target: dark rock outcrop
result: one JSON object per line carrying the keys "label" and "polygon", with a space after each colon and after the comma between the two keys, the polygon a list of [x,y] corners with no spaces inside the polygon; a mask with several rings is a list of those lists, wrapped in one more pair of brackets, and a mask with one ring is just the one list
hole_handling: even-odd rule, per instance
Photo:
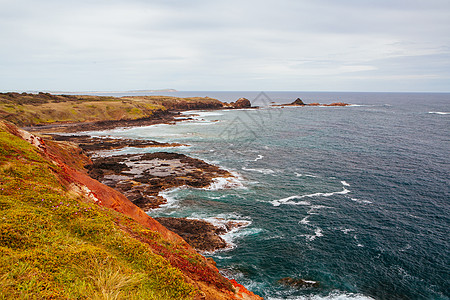
{"label": "dark rock outcrop", "polygon": [[236,109],[237,108],[249,108],[251,107],[251,103],[248,99],[244,98],[241,98],[237,100],[234,105]]}
{"label": "dark rock outcrop", "polygon": [[321,284],[317,281],[308,280],[302,279],[297,279],[289,277],[286,277],[279,280],[278,281],[279,284],[295,288],[299,289],[306,288],[319,287],[320,285]]}
{"label": "dark rock outcrop", "polygon": [[272,106],[278,106],[282,107],[289,106],[347,106],[351,104],[340,102],[336,102],[329,104],[321,104],[316,102],[310,103],[309,104],[305,103],[299,98],[298,98],[293,102],[288,104],[274,105]]}
{"label": "dark rock outcrop", "polygon": [[232,102],[230,103],[225,107],[230,108],[239,109],[246,108],[252,108],[251,102],[248,99],[244,98],[239,98],[236,102]]}
{"label": "dark rock outcrop", "polygon": [[307,105],[299,98],[298,97],[295,101],[290,104],[291,105],[297,105],[302,106]]}
{"label": "dark rock outcrop", "polygon": [[212,183],[212,179],[218,177],[231,177],[232,175],[227,171],[198,159],[192,158],[182,154],[163,152],[142,154],[92,158],[94,164],[86,166],[89,171],[89,175],[103,183],[120,191],[130,200],[142,209],[146,210],[158,207],[166,202],[164,198],[158,195],[160,191],[167,189],[185,185],[198,188],[203,188],[208,186]]}
{"label": "dark rock outcrop", "polygon": [[215,226],[212,224],[202,220],[179,218],[154,218],[160,223],[167,228],[179,235],[194,248],[201,251],[213,251],[227,247],[227,244],[219,235],[226,233],[226,229]]}
{"label": "dark rock outcrop", "polygon": [[324,106],[347,106],[350,104],[346,103],[340,102],[337,102],[329,104],[324,104]]}
{"label": "dark rock outcrop", "polygon": [[155,219],[168,229],[178,234],[189,244],[198,251],[205,251],[210,252],[229,247],[225,240],[219,236],[236,228],[248,226],[248,223],[244,221],[230,221],[226,222],[221,226],[217,226],[206,221],[196,219],[161,217]]}
{"label": "dark rock outcrop", "polygon": [[80,148],[87,152],[120,149],[126,147],[146,148],[149,147],[169,147],[184,146],[183,144],[173,143],[163,143],[155,141],[149,140],[145,140],[123,139],[103,137],[102,138],[87,136],[89,135],[57,135],[51,134],[53,140],[60,141],[65,141],[72,142],[78,144]]}

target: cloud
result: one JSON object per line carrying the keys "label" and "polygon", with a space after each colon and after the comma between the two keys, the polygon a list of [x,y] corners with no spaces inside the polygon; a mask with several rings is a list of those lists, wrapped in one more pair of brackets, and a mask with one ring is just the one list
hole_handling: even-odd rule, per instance
{"label": "cloud", "polygon": [[[328,0],[308,1],[271,0],[263,1],[188,1],[100,0],[94,1],[42,0],[38,2],[29,0],[1,1],[2,7],[0,14],[0,90],[25,90],[29,89],[72,90],[121,90],[171,87],[183,90],[277,90],[284,89],[351,90],[363,88],[370,90],[385,90],[395,76],[407,75],[416,78],[409,88],[424,90],[450,90],[449,84],[439,78],[448,78],[448,60],[450,45],[450,2],[437,0],[428,1],[404,0],[370,2],[353,0],[335,1]],[[426,75],[421,83],[421,73]],[[430,84],[434,80],[439,84]]]}

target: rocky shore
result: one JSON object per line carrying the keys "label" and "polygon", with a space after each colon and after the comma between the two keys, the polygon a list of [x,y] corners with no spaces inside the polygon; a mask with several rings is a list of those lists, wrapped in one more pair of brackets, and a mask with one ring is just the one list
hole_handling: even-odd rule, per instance
{"label": "rocky shore", "polygon": [[231,231],[247,225],[248,224],[243,222],[229,221],[224,223],[223,226],[217,226],[203,220],[182,218],[166,218],[160,217],[155,219],[168,229],[178,234],[195,249],[202,252],[211,252],[229,247],[226,241],[221,236]]}
{"label": "rocky shore", "polygon": [[136,205],[145,211],[156,208],[167,202],[159,193],[164,190],[177,187],[186,186],[197,188],[203,188],[207,187],[212,183],[214,178],[223,177],[231,177],[232,175],[227,171],[198,159],[192,158],[183,154],[164,152],[158,152],[154,153],[122,155],[103,157],[92,157],[92,164],[86,166],[91,177],[121,192],[131,201]]}
{"label": "rocky shore", "polygon": [[[52,140],[59,142],[69,142],[77,145],[92,159],[84,166],[88,171],[89,176],[120,192],[136,205],[145,211],[156,208],[168,202],[159,193],[167,189],[184,186],[199,188],[204,188],[213,183],[215,178],[229,178],[234,176],[227,171],[198,159],[193,158],[182,154],[165,152],[160,152],[141,154],[105,156],[105,151],[131,147],[143,148],[150,147],[175,147],[184,145],[176,143],[162,143],[150,140],[119,139],[107,137],[103,138],[93,137],[86,135],[63,135],[51,134]],[[165,227],[179,235],[196,250],[202,252],[211,252],[229,247],[228,243],[220,236],[230,231],[248,224],[232,221],[224,222],[223,226],[217,226],[203,220],[180,218],[154,218]]]}
{"label": "rocky shore", "polygon": [[101,151],[115,150],[127,147],[141,148],[156,147],[170,147],[187,146],[187,145],[176,143],[163,143],[151,140],[117,139],[119,138],[101,137],[103,138],[96,137],[92,137],[88,135],[63,135],[51,134],[52,139],[58,141],[72,142],[76,144],[85,152],[95,154]]}
{"label": "rocky shore", "polygon": [[[226,103],[210,98],[198,98],[188,99],[163,97],[156,99],[149,97],[128,97],[122,99],[122,103],[126,105],[134,101],[140,105],[147,101],[160,105],[167,109],[160,109],[152,110],[151,115],[140,118],[61,123],[28,127],[25,129],[49,135],[57,142],[67,142],[80,147],[91,160],[85,167],[91,177],[123,194],[134,204],[145,211],[160,207],[168,202],[160,194],[163,190],[184,186],[196,188],[205,188],[211,185],[217,178],[233,178],[232,173],[198,159],[192,158],[182,154],[162,152],[139,154],[118,155],[110,156],[108,151],[129,147],[141,148],[154,147],[168,147],[187,146],[176,143],[165,143],[149,140],[141,140],[95,137],[80,134],[66,135],[60,135],[56,133],[74,133],[88,131],[113,129],[119,127],[147,126],[158,124],[173,124],[177,122],[192,119],[188,116],[182,118],[180,111],[196,109],[234,109],[253,108],[250,101],[245,98],[239,98],[236,102]],[[191,246],[198,250],[211,252],[229,246],[220,236],[233,229],[242,226],[242,224],[227,224],[219,227],[205,221],[180,218],[159,218],[160,223],[184,238]],[[318,103],[306,104],[298,97],[293,103],[278,106],[318,106]],[[346,106],[346,103],[332,103],[324,106]],[[96,101],[105,101],[108,99],[96,99]],[[65,98],[57,101],[69,101]],[[77,98],[78,102],[85,101]],[[23,97],[32,97],[28,94]],[[47,101],[56,101],[54,98]]]}
{"label": "rocky shore", "polygon": [[[3,250],[1,276],[9,280],[1,289],[5,295],[40,299],[55,298],[81,298],[85,299],[104,298],[106,294],[123,299],[127,296],[138,299],[146,299],[149,295],[156,299],[262,299],[234,281],[222,276],[212,260],[199,255],[184,239],[149,216],[116,190],[101,183],[89,176],[83,165],[90,165],[90,159],[73,142],[52,140],[35,135],[0,120],[0,160],[3,166],[0,178],[0,194],[3,219],[0,245]],[[136,282],[133,287],[102,284],[99,290],[86,288],[111,277],[111,273],[122,281]],[[67,278],[80,278],[75,282],[71,280],[61,280],[62,273]],[[8,276],[19,271],[23,276]],[[31,287],[24,291],[24,284]],[[30,268],[22,269],[23,264]],[[210,231],[215,229],[206,225]]]}

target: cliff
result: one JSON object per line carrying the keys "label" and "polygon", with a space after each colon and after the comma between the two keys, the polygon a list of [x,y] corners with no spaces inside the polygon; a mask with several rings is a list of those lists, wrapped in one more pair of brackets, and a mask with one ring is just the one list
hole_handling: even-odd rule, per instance
{"label": "cliff", "polygon": [[119,192],[89,177],[83,165],[90,161],[78,147],[71,143],[45,140],[0,120],[0,208],[2,219],[0,226],[0,298],[75,299],[261,299],[240,285],[223,277],[212,263],[194,251],[182,238],[151,218]]}

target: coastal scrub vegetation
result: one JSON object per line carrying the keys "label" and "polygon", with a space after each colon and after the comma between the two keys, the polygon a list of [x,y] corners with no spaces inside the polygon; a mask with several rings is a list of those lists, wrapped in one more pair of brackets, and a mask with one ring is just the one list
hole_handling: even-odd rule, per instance
{"label": "coastal scrub vegetation", "polygon": [[215,99],[206,97],[204,98],[200,97],[182,98],[163,96],[144,96],[120,97],[92,96],[64,95],[55,95],[41,92],[37,94],[23,93],[0,93],[0,117],[18,126],[23,126],[42,125],[56,123],[89,122],[119,120],[135,120],[150,117],[157,112],[161,113],[170,110],[184,110],[193,109],[216,108],[222,107],[222,103]]}
{"label": "coastal scrub vegetation", "polygon": [[150,230],[129,217],[110,209],[101,206],[73,191],[59,174],[63,172],[59,166],[45,156],[35,147],[26,141],[11,133],[10,125],[0,122],[0,299],[187,299],[196,298],[203,293],[198,286],[213,286],[218,289],[232,294],[233,289],[232,284],[209,266],[204,258],[181,243],[165,240],[158,232]]}

